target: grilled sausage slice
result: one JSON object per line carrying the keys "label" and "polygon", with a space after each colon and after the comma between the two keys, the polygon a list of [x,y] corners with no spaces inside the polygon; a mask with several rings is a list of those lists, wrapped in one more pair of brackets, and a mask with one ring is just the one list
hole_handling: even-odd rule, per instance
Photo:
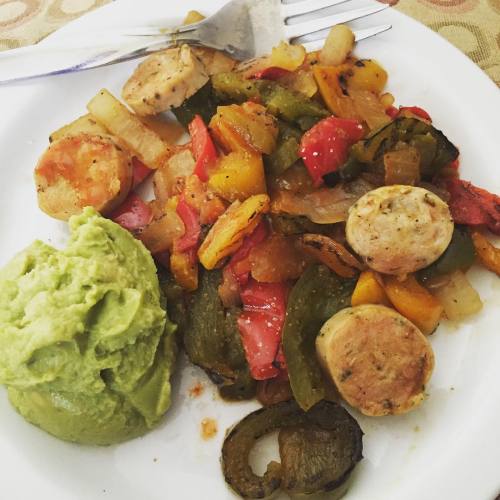
{"label": "grilled sausage slice", "polygon": [[434,356],[430,343],[415,325],[394,310],[384,306],[370,304],[344,309],[337,313],[324,324],[316,340],[316,349],[320,362],[335,384],[340,394],[345,401],[368,416],[377,416],[406,413],[418,405],[424,399],[424,388],[431,376],[434,364]]}
{"label": "grilled sausage slice", "polygon": [[208,81],[208,75],[202,62],[187,45],[166,50],[150,56],[138,66],[123,88],[122,95],[124,99],[138,115],[153,115],[180,106],[184,100],[190,97]]}
{"label": "grilled sausage slice", "polygon": [[434,194],[422,188],[402,185],[393,185],[378,188],[369,192],[359,199],[350,209],[346,227],[346,237],[352,248],[364,259],[368,266],[379,272],[397,275],[409,273],[426,267],[437,259],[445,251],[451,240],[454,224],[447,204]]}

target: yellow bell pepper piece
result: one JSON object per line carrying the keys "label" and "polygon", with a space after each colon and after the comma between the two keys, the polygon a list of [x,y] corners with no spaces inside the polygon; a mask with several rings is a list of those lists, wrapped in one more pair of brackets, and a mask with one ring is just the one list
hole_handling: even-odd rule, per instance
{"label": "yellow bell pepper piece", "polygon": [[375,272],[368,270],[362,272],[359,277],[351,298],[351,305],[354,306],[365,304],[380,304],[389,306],[390,302],[383,287],[376,278]]}
{"label": "yellow bell pepper piece", "polygon": [[418,282],[414,276],[410,275],[406,280],[400,281],[396,276],[387,276],[384,280],[384,288],[387,295],[396,310],[412,322],[426,335],[431,334],[437,327],[443,312],[443,307],[438,299],[435,297],[421,285]]}
{"label": "yellow bell pepper piece", "polygon": [[354,104],[351,98],[343,94],[339,81],[339,75],[349,67],[346,64],[338,66],[329,66],[313,65],[313,73],[321,95],[329,110],[337,116],[343,118],[349,118],[360,119],[355,109]]}
{"label": "yellow bell pepper piece", "polygon": [[246,151],[238,151],[225,156],[220,159],[216,170],[209,178],[209,187],[217,194],[227,200],[232,202],[236,200],[242,201],[253,195],[266,193],[266,184],[264,167],[261,155],[256,153],[250,153]]}
{"label": "yellow bell pepper piece", "polygon": [[352,89],[361,90],[366,90],[378,94],[384,89],[388,77],[387,73],[382,66],[372,59],[364,59],[358,61],[352,65],[351,69],[346,76],[348,90]]}
{"label": "yellow bell pepper piece", "polygon": [[471,231],[472,240],[478,257],[480,261],[486,268],[500,276],[500,249],[491,244],[485,236],[476,230]]}
{"label": "yellow bell pepper piece", "polygon": [[183,288],[188,291],[195,291],[198,287],[198,267],[197,263],[191,261],[188,254],[175,252],[170,255],[170,270],[176,282]]}
{"label": "yellow bell pepper piece", "polygon": [[278,128],[276,120],[272,115],[268,114],[266,108],[259,104],[252,102],[247,102],[241,105],[234,104],[225,106],[218,106],[217,112],[211,119],[209,126],[216,140],[226,152],[234,151],[245,150],[269,154],[273,152],[276,146],[276,142],[278,133]]}
{"label": "yellow bell pepper piece", "polygon": [[220,260],[236,251],[241,245],[244,237],[252,232],[259,223],[261,219],[261,215],[269,211],[270,204],[270,200],[268,196],[264,194],[252,196],[243,202],[235,201],[215,223],[211,228],[198,251],[198,256],[200,261],[205,268],[210,270],[216,267]]}

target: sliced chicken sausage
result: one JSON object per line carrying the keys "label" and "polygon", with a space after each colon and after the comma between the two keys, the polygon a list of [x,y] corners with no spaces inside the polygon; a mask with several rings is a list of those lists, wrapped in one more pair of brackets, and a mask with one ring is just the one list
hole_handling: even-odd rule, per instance
{"label": "sliced chicken sausage", "polygon": [[122,95],[124,99],[137,114],[145,116],[157,114],[179,106],[202,87],[209,79],[206,69],[201,61],[187,45],[166,50],[150,56],[138,66],[123,88]]}
{"label": "sliced chicken sausage", "polygon": [[451,240],[454,224],[447,204],[434,194],[422,188],[402,185],[393,185],[378,188],[369,192],[359,199],[350,209],[346,227],[346,237],[352,248],[364,259],[368,266],[381,273],[398,275],[413,272],[423,268],[435,261],[445,251]]}
{"label": "sliced chicken sausage", "polygon": [[392,309],[381,305],[370,304],[344,309],[337,313],[324,324],[316,340],[316,349],[320,362],[333,381],[343,399],[369,417],[405,413],[417,406],[423,399],[425,386],[430,378],[434,365],[434,356],[430,343],[414,324]]}

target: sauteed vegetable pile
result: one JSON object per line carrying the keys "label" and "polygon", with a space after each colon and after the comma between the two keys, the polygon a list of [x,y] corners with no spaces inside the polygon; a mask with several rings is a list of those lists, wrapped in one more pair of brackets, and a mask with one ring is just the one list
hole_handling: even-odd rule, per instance
{"label": "sauteed vegetable pile", "polygon": [[[227,436],[222,451],[224,478],[242,497],[261,498],[280,488],[289,493],[310,493],[341,488],[362,456],[362,431],[339,401],[371,417],[409,412],[425,400],[425,389],[436,361],[428,338],[443,319],[460,320],[481,310],[482,301],[465,274],[474,261],[499,275],[500,251],[489,242],[488,233],[500,234],[500,198],[459,177],[459,150],[432,119],[432,113],[412,104],[396,106],[395,96],[384,90],[389,76],[378,61],[353,56],[354,37],[348,26],[334,26],[321,51],[306,54],[304,47],[281,42],[269,55],[240,63],[212,49],[184,45],[152,55],[140,64],[123,87],[124,104],[104,88],[87,104],[88,113],[50,135],[52,142],[34,169],[40,209],[63,221],[90,205],[131,232],[154,255],[170,318],[176,323],[188,360],[204,369],[225,400],[256,398],[266,407],[245,417]],[[263,478],[255,475],[248,463],[248,452],[259,437],[278,428],[281,464],[272,462]],[[172,132],[165,113],[171,112],[190,135],[188,141],[178,146],[165,138]],[[147,202],[136,189],[151,177],[155,197]],[[198,19],[191,13],[186,22]]]}

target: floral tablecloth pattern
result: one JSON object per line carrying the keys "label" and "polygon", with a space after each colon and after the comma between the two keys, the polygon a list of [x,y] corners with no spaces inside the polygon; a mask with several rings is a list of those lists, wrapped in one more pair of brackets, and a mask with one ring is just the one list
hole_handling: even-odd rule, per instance
{"label": "floral tablecloth pattern", "polygon": [[[420,21],[447,39],[465,53],[477,64],[500,86],[500,0],[378,0],[390,4],[396,9]],[[91,10],[109,2],[111,0],[0,0],[0,50],[35,43],[64,24]]]}

